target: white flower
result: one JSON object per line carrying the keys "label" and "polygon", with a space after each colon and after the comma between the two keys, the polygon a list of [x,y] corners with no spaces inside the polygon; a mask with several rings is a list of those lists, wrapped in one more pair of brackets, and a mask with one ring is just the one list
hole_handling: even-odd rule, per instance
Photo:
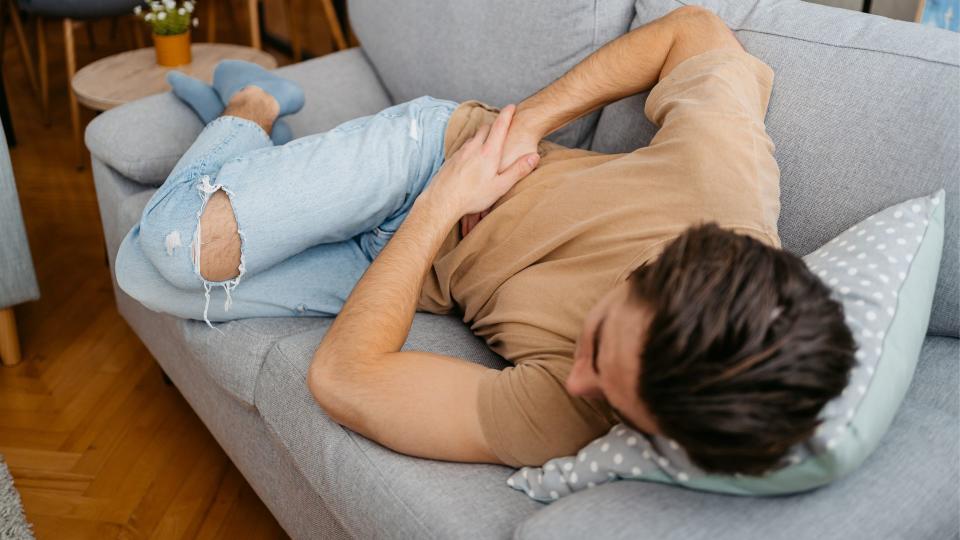
{"label": "white flower", "polygon": [[178,13],[180,16],[184,16],[186,13],[185,9],[184,8],[180,8],[179,10],[178,8]]}
{"label": "white flower", "polygon": [[165,0],[164,3],[164,7],[168,10],[172,10],[176,8],[176,2],[173,0]]}
{"label": "white flower", "polygon": [[192,26],[194,27],[198,27],[199,23],[199,19],[197,18],[193,18],[192,22]]}
{"label": "white flower", "polygon": [[152,13],[147,13],[144,18],[147,21],[152,21],[155,17],[156,16]]}
{"label": "white flower", "polygon": [[162,6],[160,2],[154,1],[155,2],[151,2],[150,6],[152,11],[158,11],[162,9]]}
{"label": "white flower", "polygon": [[186,0],[183,5],[184,9],[189,13],[192,13],[194,10],[194,4],[192,1]]}
{"label": "white flower", "polygon": [[139,16],[142,12],[142,7],[138,5],[139,6],[135,6],[133,10],[134,14]]}
{"label": "white flower", "polygon": [[157,14],[157,19],[161,21],[165,20],[167,16],[167,13],[162,11]]}

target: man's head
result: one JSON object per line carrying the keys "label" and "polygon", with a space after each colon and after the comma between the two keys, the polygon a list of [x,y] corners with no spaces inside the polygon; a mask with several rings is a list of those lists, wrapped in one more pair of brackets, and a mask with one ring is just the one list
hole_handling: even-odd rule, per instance
{"label": "man's head", "polygon": [[646,433],[663,435],[680,443],[694,463],[706,471],[757,474],[778,465],[791,447],[814,433],[821,408],[845,388],[854,359],[855,345],[840,304],[829,298],[829,289],[794,255],[711,224],[692,228],[670,243],[655,262],[641,267],[598,302],[586,318],[566,387],[574,395],[606,399],[626,423]]}

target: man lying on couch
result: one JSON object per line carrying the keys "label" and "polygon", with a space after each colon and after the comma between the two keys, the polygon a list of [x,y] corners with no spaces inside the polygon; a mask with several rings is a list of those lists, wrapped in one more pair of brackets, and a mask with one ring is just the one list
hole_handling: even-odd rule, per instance
{"label": "man lying on couch", "polygon": [[[677,441],[695,464],[708,471],[758,473],[779,464],[790,447],[812,435],[821,408],[845,387],[855,348],[840,306],[800,259],[778,247],[779,173],[763,123],[774,75],[768,66],[745,52],[721,20],[706,10],[689,6],[631,32],[602,47],[561,78],[515,107],[496,110],[477,102],[456,103],[424,97],[278,147],[268,138],[286,139],[277,117],[298,111],[304,96],[294,84],[240,62],[220,65],[212,88],[182,77],[173,79],[175,92],[209,123],[150,202],[120,248],[116,271],[120,287],[152,309],[210,322],[257,316],[338,315],[315,354],[307,381],[320,406],[336,421],[399,452],[436,459],[522,465],[571,454],[619,421]],[[563,147],[541,139],[567,123],[613,101],[652,88],[644,112],[661,129],[648,147],[617,156]],[[461,312],[472,331],[514,366],[499,372],[456,358],[402,349],[416,311]],[[210,295],[224,296],[223,309]]]}

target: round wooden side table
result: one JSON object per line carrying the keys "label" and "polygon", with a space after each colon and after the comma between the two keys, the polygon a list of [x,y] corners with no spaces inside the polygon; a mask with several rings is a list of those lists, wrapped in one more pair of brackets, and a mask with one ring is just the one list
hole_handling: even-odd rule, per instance
{"label": "round wooden side table", "polygon": [[164,77],[172,68],[210,84],[215,66],[221,61],[227,59],[245,60],[273,70],[278,64],[271,55],[260,50],[245,46],[226,44],[202,43],[191,45],[192,63],[170,68],[157,65],[153,48],[144,48],[113,55],[90,64],[78,71],[72,80],[72,88],[79,102],[85,106],[98,111],[106,110],[140,98],[171,90]]}

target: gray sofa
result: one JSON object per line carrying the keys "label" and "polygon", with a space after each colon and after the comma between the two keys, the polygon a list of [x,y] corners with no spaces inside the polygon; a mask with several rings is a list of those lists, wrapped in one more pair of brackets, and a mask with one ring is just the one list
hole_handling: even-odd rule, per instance
{"label": "gray sofa", "polygon": [[[910,391],[882,445],[858,472],[809,494],[763,499],[713,495],[656,484],[627,481],[604,485],[545,506],[506,486],[508,467],[435,462],[398,455],[333,423],[315,403],[304,384],[308,363],[330,320],[304,318],[250,319],[216,325],[220,333],[203,324],[150,312],[116,288],[118,308],[288,533],[295,538],[802,538],[950,538],[958,535],[958,248],[958,213],[960,45],[956,35],[872,16],[788,0],[699,1],[723,16],[749,50],[773,67],[777,74],[767,122],[783,174],[781,231],[785,247],[804,255],[863,218],[889,205],[945,187],[948,194],[946,243],[929,332]],[[281,69],[307,89],[307,106],[289,122],[298,135],[326,130],[341,122],[423,94],[457,100],[477,98],[499,105],[515,102],[551,81],[607,40],[683,4],[673,0],[484,0],[424,0],[413,3],[354,0],[349,3],[352,22],[363,46]],[[119,244],[154,191],[201,128],[190,111],[167,93],[109,111],[91,123],[86,133],[111,263]],[[553,135],[558,142],[605,151],[626,151],[646,144],[655,130],[642,115],[642,94],[613,104]],[[406,346],[466,357],[492,367],[505,365],[456,318],[419,314]]]}

